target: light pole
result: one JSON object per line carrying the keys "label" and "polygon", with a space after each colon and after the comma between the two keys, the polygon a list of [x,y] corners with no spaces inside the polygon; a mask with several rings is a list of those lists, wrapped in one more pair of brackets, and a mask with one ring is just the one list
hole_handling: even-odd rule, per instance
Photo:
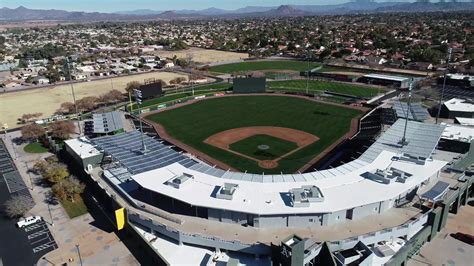
{"label": "light pole", "polygon": [[309,84],[310,68],[310,55],[308,50],[308,54],[307,59],[308,60],[307,67],[307,72],[306,87],[306,94],[310,93],[309,92]]}
{"label": "light pole", "polygon": [[26,171],[29,177],[31,186],[31,189],[33,192],[34,188],[33,183],[30,171],[29,172],[29,168],[27,163],[26,161],[24,162],[26,167]]}
{"label": "light pole", "polygon": [[71,76],[71,71],[69,62],[69,58],[66,58],[67,65],[68,71],[69,80],[71,87],[72,94],[74,106],[75,106],[75,110],[77,118],[78,124],[79,135],[81,136],[82,134],[80,114],[79,114],[77,105],[75,95],[73,84]]}
{"label": "light pole", "polygon": [[143,127],[142,122],[140,115],[141,112],[140,107],[141,103],[142,105],[142,93],[140,90],[136,89],[134,89],[134,93],[135,99],[138,109],[138,116],[140,127],[141,134],[142,148],[142,153],[146,155],[147,151],[146,145],[144,139]]}
{"label": "light pole", "polygon": [[438,122],[441,110],[442,100],[443,102],[445,88],[447,75],[448,70],[449,66],[449,63],[451,59],[452,48],[448,48],[448,57],[446,63],[446,68],[444,72],[444,74],[443,85],[439,102],[437,115],[436,118],[436,124],[438,124]]}
{"label": "light pole", "polygon": [[411,101],[413,80],[410,80],[408,97],[407,108],[405,115],[405,123],[403,135],[402,139],[399,142],[399,143],[402,147],[408,144],[408,142],[406,139],[406,133],[408,121],[409,116],[410,108]]}
{"label": "light pole", "polygon": [[80,265],[82,266],[83,265],[82,260],[82,259],[79,247],[81,246],[78,244],[77,244],[75,245],[77,250],[80,262]]}
{"label": "light pole", "polygon": [[47,193],[44,193],[46,201],[48,208],[49,215],[50,217],[50,222],[51,220],[50,225],[53,226],[54,226],[54,221],[52,215],[52,213],[50,207],[50,198],[47,198]]}

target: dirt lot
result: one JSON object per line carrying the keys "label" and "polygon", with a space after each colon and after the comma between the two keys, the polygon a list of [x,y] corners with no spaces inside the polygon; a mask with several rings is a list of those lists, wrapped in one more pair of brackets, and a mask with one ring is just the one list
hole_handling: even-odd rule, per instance
{"label": "dirt lot", "polygon": [[179,58],[187,58],[188,54],[192,55],[193,61],[204,64],[217,62],[224,61],[229,61],[241,59],[248,58],[248,54],[244,53],[229,52],[225,51],[212,50],[197,48],[189,48],[191,49],[176,51],[165,51],[163,50],[154,52],[153,54],[162,57],[172,58],[175,54]]}
{"label": "dirt lot", "polygon": [[[0,123],[7,123],[10,128],[18,127],[17,123],[17,119],[26,113],[34,113],[39,112],[43,113],[43,117],[49,117],[56,111],[62,102],[72,101],[71,89],[70,85],[59,85],[59,86],[44,88],[33,90],[15,92],[4,94],[0,94]],[[83,82],[74,84],[76,99],[82,98],[86,96],[96,96],[107,92],[113,89],[124,90],[127,83],[131,81],[138,81],[143,82],[144,79],[153,78],[158,78],[168,82],[172,79],[183,75],[165,72],[153,72],[139,75],[127,76],[110,79],[104,79],[87,82]]]}

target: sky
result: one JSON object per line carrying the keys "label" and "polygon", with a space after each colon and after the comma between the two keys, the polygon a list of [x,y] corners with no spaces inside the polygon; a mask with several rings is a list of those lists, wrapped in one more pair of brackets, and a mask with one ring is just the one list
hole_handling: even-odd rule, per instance
{"label": "sky", "polygon": [[349,0],[171,0],[83,0],[0,0],[0,7],[4,7],[15,8],[21,5],[33,9],[58,9],[71,11],[106,12],[127,11],[141,9],[148,9],[164,11],[169,10],[194,9],[198,10],[213,7],[225,9],[235,9],[247,6],[276,6],[284,4],[301,5],[312,4],[310,5],[327,4],[335,4],[349,2]]}

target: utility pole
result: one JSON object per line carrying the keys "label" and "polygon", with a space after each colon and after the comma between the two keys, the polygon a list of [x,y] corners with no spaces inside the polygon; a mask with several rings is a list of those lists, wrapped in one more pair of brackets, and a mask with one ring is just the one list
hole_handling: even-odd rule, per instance
{"label": "utility pole", "polygon": [[408,124],[409,115],[411,107],[410,106],[411,102],[412,90],[413,80],[410,80],[409,90],[408,97],[407,109],[405,115],[405,123],[403,135],[402,139],[399,142],[399,143],[402,147],[408,144],[408,142],[406,139],[407,124]]}
{"label": "utility pole", "polygon": [[69,81],[70,82],[73,99],[76,114],[78,123],[79,136],[82,136],[81,121],[80,116],[77,105],[75,95],[73,84],[71,76],[71,71],[69,62],[69,58],[66,58],[68,71]]}
{"label": "utility pole", "polygon": [[444,96],[447,75],[450,61],[451,60],[452,48],[448,48],[448,55],[446,63],[446,68],[444,72],[444,76],[443,85],[439,102],[437,115],[436,118],[436,124],[438,124],[438,121],[440,116],[441,108]]}
{"label": "utility pole", "polygon": [[138,116],[140,127],[141,136],[142,146],[142,153],[145,155],[147,152],[146,143],[145,145],[144,137],[142,121],[140,116],[141,110],[140,111],[140,106],[142,103],[142,93],[140,90],[136,89],[134,89],[134,93],[135,99],[138,109]]}
{"label": "utility pole", "polygon": [[310,56],[309,51],[308,49],[307,60],[308,60],[307,67],[307,72],[306,87],[306,94],[310,93],[309,92],[309,84],[310,68]]}

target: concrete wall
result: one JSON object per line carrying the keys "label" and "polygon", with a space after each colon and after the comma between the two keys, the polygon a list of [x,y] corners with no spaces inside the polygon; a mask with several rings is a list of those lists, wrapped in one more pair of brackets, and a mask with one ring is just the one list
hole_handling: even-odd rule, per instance
{"label": "concrete wall", "polygon": [[342,210],[336,212],[324,214],[323,216],[323,220],[322,225],[329,225],[336,224],[342,222],[346,220],[346,210]]}
{"label": "concrete wall", "polygon": [[258,217],[254,217],[254,227],[264,228],[267,227],[286,227],[287,225],[287,217],[285,216],[262,216]]}
{"label": "concrete wall", "polygon": [[362,218],[366,216],[380,213],[380,207],[381,203],[377,202],[379,203],[375,203],[362,206],[354,208],[352,221],[353,220],[361,219]]}
{"label": "concrete wall", "polygon": [[289,216],[288,219],[288,226],[291,227],[300,227],[318,225],[322,225],[323,215],[313,214],[309,214],[311,215],[301,215]]}

